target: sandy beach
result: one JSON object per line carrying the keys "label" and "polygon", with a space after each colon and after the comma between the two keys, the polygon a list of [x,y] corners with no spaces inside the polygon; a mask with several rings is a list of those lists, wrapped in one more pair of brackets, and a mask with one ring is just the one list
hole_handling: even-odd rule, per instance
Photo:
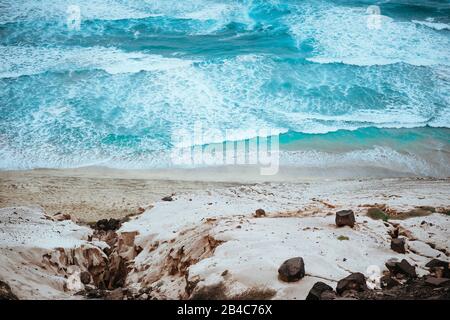
{"label": "sandy beach", "polygon": [[235,185],[229,182],[197,181],[187,176],[185,180],[175,180],[176,174],[169,178],[165,173],[125,170],[116,170],[104,168],[88,168],[84,169],[67,169],[63,170],[43,169],[24,171],[6,171],[0,172],[0,207],[23,206],[41,206],[49,214],[55,214],[59,212],[64,212],[75,216],[82,221],[91,222],[106,218],[113,218],[120,219],[128,215],[137,213],[141,208],[145,208],[164,197],[176,193],[204,190],[215,187],[225,187]]}
{"label": "sandy beach", "polygon": [[[332,174],[324,170],[319,174],[315,170],[313,175],[299,168],[281,167],[278,173],[272,176],[260,176],[258,167],[252,166],[219,167],[190,169],[143,170],[122,170],[103,167],[90,167],[71,169],[44,169],[8,171],[0,171],[0,207],[23,206],[40,206],[49,214],[55,214],[61,212],[70,214],[85,222],[90,222],[106,218],[113,218],[120,219],[128,215],[137,213],[165,196],[174,194],[191,193],[197,191],[226,188],[241,185],[246,185],[262,183],[291,183],[300,185],[308,183],[328,184],[328,181],[366,181],[367,186],[373,181],[389,178],[392,173],[402,181],[410,180],[399,173],[394,173],[384,170],[371,168],[372,175],[368,178],[348,178],[357,171],[350,172],[348,168],[344,169],[334,168]],[[422,178],[411,179],[411,184],[421,183]],[[443,181],[439,179],[429,179],[428,183],[432,189],[434,181]],[[363,167],[354,170],[364,171]],[[371,171],[367,167],[366,174]]]}

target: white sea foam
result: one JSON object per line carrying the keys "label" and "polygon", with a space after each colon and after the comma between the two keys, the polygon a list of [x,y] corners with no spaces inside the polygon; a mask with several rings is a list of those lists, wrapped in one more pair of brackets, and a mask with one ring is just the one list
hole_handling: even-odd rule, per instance
{"label": "white sea foam", "polygon": [[[25,167],[30,165],[28,158],[37,166],[75,166],[82,164],[109,161],[120,162],[122,158],[126,162],[140,157],[139,152],[160,154],[170,143],[170,132],[184,132],[188,135],[192,133],[196,122],[200,121],[207,130],[202,143],[223,142],[221,134],[228,130],[239,129],[233,138],[237,140],[254,137],[250,132],[257,132],[262,128],[271,128],[271,134],[286,131],[266,121],[253,112],[254,98],[262,94],[258,91],[254,91],[248,86],[255,78],[253,67],[256,57],[243,57],[228,60],[222,63],[208,63],[196,64],[192,61],[151,55],[131,54],[104,48],[64,51],[49,49],[23,51],[21,55],[9,55],[8,70],[2,70],[2,76],[33,74],[50,70],[62,70],[84,68],[104,69],[112,75],[106,83],[102,74],[95,73],[72,82],[70,74],[63,85],[40,88],[47,94],[33,96],[33,106],[38,106],[37,110],[19,116],[24,120],[19,123],[3,123],[14,128],[14,132],[21,131],[21,136],[5,137],[2,149],[6,161],[13,158],[16,165],[22,161]],[[100,143],[107,135],[139,135],[148,128],[152,128],[153,136],[141,138],[131,147]],[[19,82],[25,86],[17,89],[22,93],[29,91],[26,86],[34,87],[32,78]],[[130,78],[139,70],[145,70],[137,80]],[[84,145],[96,144],[95,150],[85,150]],[[78,130],[82,130],[82,136],[72,134]],[[12,113],[20,111],[21,107],[16,106]],[[59,132],[56,139],[62,144],[55,143],[55,132]],[[241,109],[241,102],[250,110]],[[10,163],[2,163],[2,167],[8,167]],[[264,84],[264,79],[259,79],[259,85]],[[37,146],[31,141],[40,141]],[[84,107],[80,107],[80,96]],[[20,99],[24,104],[28,105],[24,99]],[[97,115],[94,119],[88,115]],[[51,74],[44,77],[52,78]]]}
{"label": "white sea foam", "polygon": [[174,58],[167,58],[157,55],[147,54],[136,52],[132,52],[128,53],[114,48],[94,47],[86,48],[49,48],[14,46],[0,46],[0,78],[6,78],[37,74],[49,71],[74,71],[81,70],[102,69],[111,74],[126,73],[133,73],[141,71],[146,71],[167,70],[175,68],[189,66],[193,61]]}
{"label": "white sea foam", "polygon": [[368,109],[358,111],[350,112],[344,115],[323,115],[315,113],[303,113],[301,112],[285,114],[293,124],[295,123],[293,130],[305,133],[318,134],[331,132],[343,129],[348,130],[355,130],[363,127],[374,126],[382,128],[410,128],[419,127],[425,125],[429,119],[416,113],[418,110],[373,110]]}
{"label": "white sea foam", "polygon": [[22,21],[66,19],[68,14],[67,11],[69,6],[74,5],[80,7],[81,15],[82,19],[101,19],[108,20],[129,19],[133,18],[137,19],[152,16],[152,12],[144,11],[137,5],[138,1],[130,1],[130,2],[110,0],[60,0],[56,1],[50,0],[31,1],[27,0],[3,0],[0,6],[2,13],[0,16],[0,23],[6,23]]}
{"label": "white sea foam", "polygon": [[94,19],[107,20],[136,19],[141,19],[151,17],[165,17],[173,19],[184,19],[195,20],[201,22],[213,21],[214,24],[201,27],[197,25],[198,30],[192,29],[188,33],[208,33],[216,31],[231,22],[237,22],[252,25],[253,21],[248,14],[248,5],[239,1],[210,1],[200,0],[178,1],[139,1],[135,0],[131,1],[111,0],[79,0],[75,2],[70,0],[61,0],[57,1],[47,0],[36,1],[18,0],[5,0],[0,4],[3,14],[0,15],[0,24],[22,21],[37,21],[41,20],[46,21],[51,20],[64,22],[68,15],[67,11],[69,6],[74,5],[79,6],[82,20],[90,20]]}
{"label": "white sea foam", "polygon": [[[373,173],[384,170],[391,172],[396,172],[406,175],[428,176],[435,177],[450,177],[450,167],[448,163],[448,155],[443,151],[435,150],[426,154],[418,154],[403,152],[387,147],[376,147],[343,152],[334,152],[323,150],[313,150],[281,151],[280,156],[280,165],[308,170],[313,174],[318,172],[322,169],[358,170],[358,168],[374,168]],[[118,149],[114,156],[99,153],[78,151],[75,155],[58,155],[54,153],[54,148],[50,146],[37,150],[33,150],[33,157],[26,152],[4,148],[0,146],[3,156],[0,162],[0,168],[6,169],[55,168],[72,168],[88,166],[102,166],[121,169],[153,169],[173,167],[179,166],[170,162],[172,161],[170,150],[150,153],[138,156],[133,156],[120,153]],[[187,167],[196,167],[195,164]]]}
{"label": "white sea foam", "polygon": [[450,58],[447,51],[450,46],[450,38],[432,29],[417,28],[415,22],[397,21],[382,15],[377,16],[380,22],[380,28],[368,28],[368,17],[365,8],[357,8],[338,6],[323,2],[313,4],[306,3],[299,4],[297,8],[285,21],[299,45],[307,39],[314,39],[314,49],[310,61],[325,62],[339,62],[360,65],[373,65],[403,62],[415,65],[430,65],[439,64],[450,65]]}
{"label": "white sea foam", "polygon": [[446,23],[438,22],[434,22],[434,20],[433,18],[429,18],[424,21],[414,20],[411,21],[419,25],[422,25],[432,29],[440,31],[443,30],[450,30],[450,24]]}
{"label": "white sea foam", "polygon": [[212,0],[208,1],[202,0],[190,0],[188,1],[146,1],[145,7],[147,11],[169,18],[191,20],[197,22],[203,23],[204,25],[195,24],[195,28],[185,31],[189,34],[208,34],[213,33],[221,29],[231,22],[242,23],[250,28],[254,25],[254,21],[249,15],[249,8],[253,2],[231,1],[220,1]]}
{"label": "white sea foam", "polygon": [[323,151],[286,151],[281,153],[280,165],[284,165],[295,166],[303,168],[346,168],[371,167],[422,176],[447,177],[450,176],[450,167],[448,163],[448,156],[439,157],[438,151],[430,154],[428,158],[411,153],[400,152],[391,148],[376,146],[372,148],[339,153],[335,153]]}

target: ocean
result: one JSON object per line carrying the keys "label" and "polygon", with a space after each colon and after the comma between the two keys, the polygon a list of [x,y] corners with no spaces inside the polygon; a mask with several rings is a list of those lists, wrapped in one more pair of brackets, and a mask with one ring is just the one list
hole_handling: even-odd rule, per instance
{"label": "ocean", "polygon": [[[221,145],[228,141],[266,141],[266,136],[278,138],[280,164],[309,170],[369,168],[392,171],[402,175],[427,176],[443,178],[450,175],[450,1],[388,1],[212,0],[160,1],[90,0],[0,0],[0,169],[65,168],[100,166],[128,169],[152,169],[184,166],[173,161],[173,152],[181,143],[184,147]],[[193,137],[199,124],[202,128],[202,139]]]}

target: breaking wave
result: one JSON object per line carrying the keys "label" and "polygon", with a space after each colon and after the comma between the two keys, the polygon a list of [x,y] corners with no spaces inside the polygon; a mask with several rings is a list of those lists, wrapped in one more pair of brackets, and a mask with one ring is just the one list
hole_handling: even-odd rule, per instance
{"label": "breaking wave", "polygon": [[[328,138],[338,143],[347,137],[334,140],[338,131],[362,133],[368,128],[399,130],[401,137],[392,146],[374,143],[361,149],[328,150],[325,146],[305,149],[305,145],[298,143],[296,149],[283,152],[284,164],[307,167],[311,163],[330,166],[334,163],[355,163],[380,164],[415,174],[448,176],[450,111],[450,39],[447,16],[450,7],[444,3],[437,7],[427,3],[411,6],[405,3],[381,3],[375,26],[368,24],[370,1],[208,1],[202,0],[178,1],[132,1],[110,0],[78,1],[81,14],[80,30],[67,29],[67,11],[70,1],[5,1],[0,4],[0,149],[1,155],[0,168],[70,167],[98,164],[117,167],[152,168],[167,166],[176,135],[194,136],[197,123],[206,129],[201,144],[222,143],[226,138],[223,133],[232,129],[235,141],[271,134],[289,135],[296,133]],[[413,144],[408,151],[401,147],[422,128],[442,134],[429,136],[429,142],[437,148],[429,151],[424,144]],[[381,140],[380,132],[372,132],[373,138]],[[297,136],[295,141],[303,141],[306,136]]]}

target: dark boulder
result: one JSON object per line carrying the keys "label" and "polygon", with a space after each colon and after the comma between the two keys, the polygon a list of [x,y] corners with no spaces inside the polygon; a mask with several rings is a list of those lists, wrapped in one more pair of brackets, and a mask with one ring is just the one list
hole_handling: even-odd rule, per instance
{"label": "dark boulder", "polygon": [[425,265],[427,267],[434,273],[439,277],[450,278],[450,263],[448,262],[436,259],[433,259]]}
{"label": "dark boulder", "polygon": [[261,209],[257,209],[255,212],[254,216],[257,217],[261,217],[266,216],[266,214],[265,210]]}
{"label": "dark boulder", "polygon": [[447,268],[448,270],[450,262],[448,262],[437,259],[431,259],[425,266],[425,267],[430,268],[434,268],[438,267]]}
{"label": "dark boulder", "polygon": [[91,276],[89,272],[85,271],[82,271],[80,275],[80,279],[83,284],[89,284],[91,281]]}
{"label": "dark boulder", "polygon": [[391,244],[390,246],[393,251],[403,254],[406,253],[405,244],[405,239],[403,238],[394,238],[391,240]]}
{"label": "dark boulder", "polygon": [[392,268],[391,272],[395,274],[401,274],[410,278],[414,278],[417,277],[415,266],[411,265],[407,260],[404,259],[400,262],[396,262],[394,268]]}
{"label": "dark boulder", "polygon": [[299,257],[295,257],[287,260],[283,262],[283,264],[278,268],[279,279],[286,282],[292,282],[297,281],[304,277],[305,275],[305,268],[303,258]]}
{"label": "dark boulder", "polygon": [[388,269],[391,273],[392,275],[396,275],[400,274],[407,277],[412,278],[416,278],[417,276],[416,269],[415,271],[415,266],[411,265],[407,260],[404,259],[400,262],[399,262],[395,260],[390,260],[385,264]]}
{"label": "dark boulder", "polygon": [[413,278],[417,277],[417,272],[416,274],[415,266],[411,265],[407,260],[403,259],[400,263],[397,264],[399,272],[409,277]]}
{"label": "dark boulder", "polygon": [[355,216],[353,211],[351,210],[343,210],[336,212],[336,217],[335,222],[338,227],[347,226],[349,226],[353,228],[355,223]]}
{"label": "dark boulder", "polygon": [[322,298],[322,294],[328,291],[328,292],[332,292],[334,291],[332,287],[328,285],[323,282],[316,282],[313,286],[309,292],[307,298],[306,296],[306,300],[321,300]]}
{"label": "dark boulder", "polygon": [[340,280],[337,285],[336,290],[338,294],[342,295],[345,291],[349,290],[362,291],[367,290],[366,280],[364,274],[360,273],[353,273],[351,274],[345,278]]}
{"label": "dark boulder", "polygon": [[166,196],[161,199],[163,201],[173,201],[173,197],[171,196]]}
{"label": "dark boulder", "polygon": [[397,266],[397,264],[400,262],[396,259],[389,259],[385,264],[385,265],[390,272],[390,273],[394,274],[396,272]]}

